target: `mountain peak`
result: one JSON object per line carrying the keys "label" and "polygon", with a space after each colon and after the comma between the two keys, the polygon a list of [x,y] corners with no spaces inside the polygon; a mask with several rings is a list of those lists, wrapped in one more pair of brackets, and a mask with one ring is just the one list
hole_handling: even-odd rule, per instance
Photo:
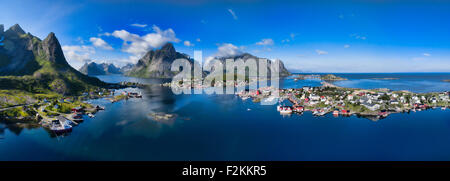
{"label": "mountain peak", "polygon": [[49,59],[52,62],[63,64],[68,64],[65,59],[61,46],[58,40],[53,32],[51,32],[43,41],[43,48]]}
{"label": "mountain peak", "polygon": [[52,32],[48,34],[48,35],[44,40],[44,42],[54,43],[55,41],[59,43],[56,37],[55,33]]}
{"label": "mountain peak", "polygon": [[167,43],[163,46],[162,46],[160,50],[163,51],[172,52],[176,52],[174,47],[172,43]]}
{"label": "mountain peak", "polygon": [[25,31],[21,28],[19,24],[16,24],[11,27],[10,28],[8,31],[10,31],[14,32],[18,34],[25,34]]}

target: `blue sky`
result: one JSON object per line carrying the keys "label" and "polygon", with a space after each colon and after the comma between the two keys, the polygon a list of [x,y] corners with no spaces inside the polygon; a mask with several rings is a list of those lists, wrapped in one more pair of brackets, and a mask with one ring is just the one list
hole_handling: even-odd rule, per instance
{"label": "blue sky", "polygon": [[193,56],[194,50],[202,50],[204,58],[248,52],[260,57],[283,60],[288,69],[305,72],[450,72],[450,7],[450,3],[438,1],[366,1],[343,1],[339,2],[327,1],[262,1],[258,0],[230,1],[209,1],[205,0],[183,1],[137,1],[133,2],[116,0],[110,1],[9,1],[0,7],[0,24],[4,24],[6,29],[16,23],[20,24],[24,30],[44,39],[49,32],[55,32],[63,47],[66,57],[71,65],[78,68],[86,61],[107,62],[123,65],[128,62],[135,62],[147,51],[158,47],[166,42],[173,42],[177,51]]}

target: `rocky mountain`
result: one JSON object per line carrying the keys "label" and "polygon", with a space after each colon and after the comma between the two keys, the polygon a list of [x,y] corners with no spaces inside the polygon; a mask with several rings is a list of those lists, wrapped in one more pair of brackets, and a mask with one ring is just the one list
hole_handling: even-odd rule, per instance
{"label": "rocky mountain", "polygon": [[[216,57],[216,59],[222,62],[225,68],[225,63],[227,59],[239,60],[242,59],[245,63],[248,59],[252,59],[256,60],[257,68],[259,68],[259,59],[262,59],[248,53],[243,53],[243,54],[232,56],[220,57]],[[291,73],[285,68],[284,63],[280,60],[275,60],[273,61],[268,59],[268,76],[270,76],[270,68],[269,68],[274,61],[276,61],[279,63],[279,72],[280,72],[279,76],[283,77],[291,75]]]}
{"label": "rocky mountain", "polygon": [[146,53],[131,70],[126,73],[125,75],[137,77],[148,78],[170,78],[177,74],[175,72],[170,71],[171,65],[173,61],[180,58],[184,58],[192,62],[188,55],[177,52],[171,43],[167,43],[158,50],[152,50]]}
{"label": "rocky mountain", "polygon": [[73,68],[68,64],[65,58],[59,42],[54,33],[50,33],[43,41],[29,33],[27,33],[17,24],[5,31],[2,24],[0,27],[0,34],[4,39],[0,48],[0,77],[0,89],[15,89],[33,92],[52,91],[64,94],[73,94],[88,90],[97,88],[100,86],[106,86],[106,84],[98,79],[84,75]]}
{"label": "rocky mountain", "polygon": [[79,70],[82,73],[86,75],[102,75],[117,74],[121,74],[121,73],[120,69],[115,66],[114,64],[110,64],[106,63],[98,64],[94,62],[90,62],[83,65]]}
{"label": "rocky mountain", "polygon": [[130,63],[126,64],[125,66],[121,67],[119,71],[124,74],[124,73],[128,72],[132,69],[134,65]]}
{"label": "rocky mountain", "polygon": [[[137,64],[132,67],[130,71],[126,71],[125,75],[137,77],[150,78],[170,78],[172,77],[177,73],[170,71],[171,65],[173,61],[179,58],[184,58],[188,60],[192,63],[193,61],[188,55],[177,52],[171,43],[168,43],[158,50],[152,50],[147,53],[144,57],[139,60]],[[252,55],[248,53],[244,53],[236,56],[222,57],[215,58],[223,63],[224,63],[226,59],[232,59],[236,60],[240,59],[244,60],[244,62],[248,59],[253,58],[258,62],[260,58]],[[274,60],[279,62],[279,66],[280,76],[287,76],[292,75],[285,67],[281,60]],[[272,61],[268,61],[268,67],[274,62]],[[268,68],[269,72],[268,70],[270,76],[270,69]],[[202,73],[205,75],[205,72]]]}

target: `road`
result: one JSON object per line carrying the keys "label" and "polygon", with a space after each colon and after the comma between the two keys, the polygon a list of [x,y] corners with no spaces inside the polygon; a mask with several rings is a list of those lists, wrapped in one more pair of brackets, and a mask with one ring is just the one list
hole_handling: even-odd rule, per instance
{"label": "road", "polygon": [[[0,111],[0,112],[12,109],[19,107],[25,106],[29,106],[34,105],[34,103],[32,104],[27,104],[17,105],[5,108],[1,108]],[[41,105],[44,103],[40,103],[37,105]]]}

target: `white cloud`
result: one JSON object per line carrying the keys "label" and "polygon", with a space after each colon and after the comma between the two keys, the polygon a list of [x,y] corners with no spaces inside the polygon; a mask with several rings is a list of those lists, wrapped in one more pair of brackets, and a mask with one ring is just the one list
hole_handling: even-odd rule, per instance
{"label": "white cloud", "polygon": [[199,38],[197,38],[196,41],[199,42],[202,40]]}
{"label": "white cloud", "polygon": [[240,51],[246,48],[243,46],[242,46],[239,48],[236,46],[230,43],[224,43],[219,45],[218,46],[218,50],[214,55],[210,56],[205,59],[205,64],[207,64],[216,57],[223,57],[234,56],[242,54],[242,51]]}
{"label": "white cloud", "polygon": [[418,57],[413,57],[412,60],[417,61],[423,61],[429,59],[425,57],[429,57],[432,55],[429,53],[423,53],[422,55],[424,56]]}
{"label": "white cloud", "polygon": [[217,51],[216,56],[221,57],[229,56],[233,56],[238,55],[242,53],[238,47],[230,43],[224,43],[218,47],[218,53]]}
{"label": "white cloud", "polygon": [[62,49],[66,58],[69,60],[67,61],[78,61],[83,62],[90,61],[90,55],[95,54],[95,52],[94,48],[90,46],[86,46],[82,45],[82,46],[75,45],[73,46],[62,46]]}
{"label": "white cloud", "polygon": [[[132,54],[129,61],[134,63],[146,53],[150,50],[156,48],[160,47],[168,42],[181,42],[176,36],[174,31],[170,28],[166,30],[162,30],[157,26],[153,24],[152,28],[154,32],[147,34],[143,36],[140,36],[136,34],[132,34],[125,30],[117,30],[110,34],[109,35],[123,40],[124,42],[122,47],[122,51]],[[109,34],[104,34],[107,36]]]}
{"label": "white cloud", "polygon": [[234,11],[232,9],[228,9],[228,11],[232,16],[234,20],[237,20],[238,18]]}
{"label": "white cloud", "polygon": [[184,41],[184,45],[188,47],[194,46],[194,44],[193,44],[189,41]]}
{"label": "white cloud", "polygon": [[328,53],[328,52],[321,50],[315,50],[318,55],[327,55]]}
{"label": "white cloud", "polygon": [[62,49],[64,53],[65,57],[70,64],[76,68],[78,68],[82,65],[87,62],[90,62],[91,60],[90,56],[96,53],[94,47],[90,46],[81,45],[83,46],[74,45],[72,46],[62,46]]}
{"label": "white cloud", "polygon": [[289,43],[289,42],[294,40],[294,38],[298,35],[294,33],[290,33],[289,38],[281,40],[282,43]]}
{"label": "white cloud", "polygon": [[131,24],[131,26],[142,28],[144,28],[148,26],[147,24],[143,24],[133,23],[135,24]]}
{"label": "white cloud", "polygon": [[102,48],[106,50],[113,50],[113,48],[107,43],[102,39],[100,38],[92,37],[88,40],[96,47]]}
{"label": "white cloud", "polygon": [[350,45],[346,44],[345,46],[344,44],[344,48],[350,48]]}
{"label": "white cloud", "polygon": [[357,34],[351,34],[350,37],[354,37],[356,39],[366,40],[367,38],[368,37]]}
{"label": "white cloud", "polygon": [[255,44],[258,45],[265,45],[263,46],[268,45],[273,45],[274,43],[274,41],[272,39],[268,38],[267,39],[263,39]]}

